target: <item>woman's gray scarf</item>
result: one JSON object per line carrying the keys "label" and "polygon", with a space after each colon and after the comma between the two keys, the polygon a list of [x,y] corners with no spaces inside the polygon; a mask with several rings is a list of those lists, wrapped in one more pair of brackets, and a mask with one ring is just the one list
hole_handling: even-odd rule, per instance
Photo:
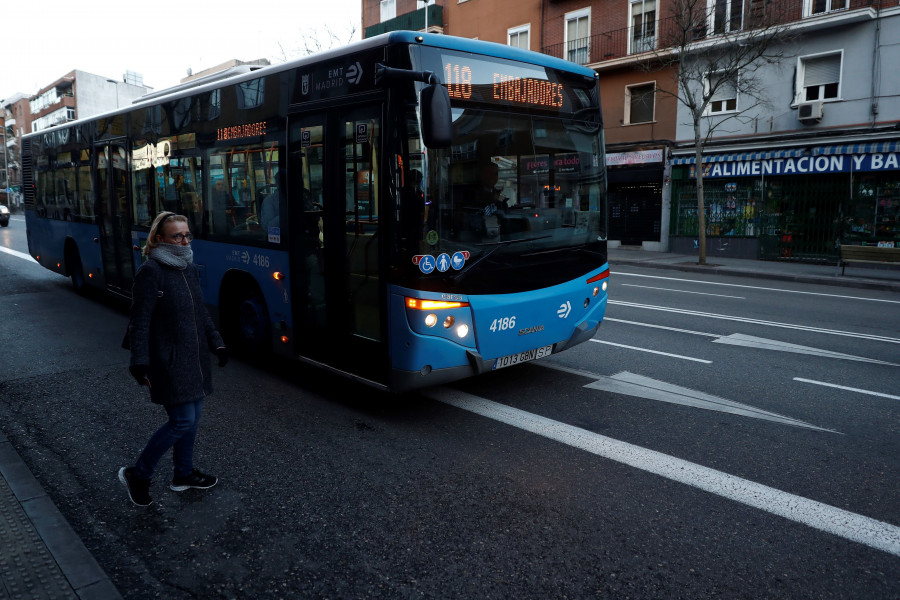
{"label": "woman's gray scarf", "polygon": [[193,256],[192,248],[188,245],[172,244],[160,243],[150,251],[149,256],[164,265],[179,269],[184,269],[192,262]]}

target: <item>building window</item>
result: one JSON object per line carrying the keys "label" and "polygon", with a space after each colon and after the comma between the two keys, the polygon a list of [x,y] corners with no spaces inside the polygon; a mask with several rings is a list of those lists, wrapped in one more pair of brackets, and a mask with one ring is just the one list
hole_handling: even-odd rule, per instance
{"label": "building window", "polygon": [[380,0],[380,19],[382,23],[396,17],[396,0]]}
{"label": "building window", "polygon": [[656,45],[656,15],[657,11],[656,0],[632,0],[630,6],[631,35],[629,36],[631,48],[629,53],[638,53],[653,50]]}
{"label": "building window", "polygon": [[708,14],[710,18],[709,29],[709,35],[728,33],[726,32],[738,31],[742,29],[743,4],[743,0],[708,0]]}
{"label": "building window", "polygon": [[707,114],[716,114],[737,111],[737,89],[736,80],[720,74],[713,74],[708,77],[706,84],[707,90],[712,92],[711,99],[707,109]]}
{"label": "building window", "polygon": [[810,101],[832,99],[836,99],[840,97],[841,53],[822,56],[800,58],[800,75],[799,79],[802,83],[802,89],[800,93],[800,101]]}
{"label": "building window", "polygon": [[526,50],[530,49],[530,25],[526,25],[508,29],[508,45]]}
{"label": "building window", "polygon": [[655,83],[651,82],[626,87],[625,115],[624,124],[632,124],[652,122],[654,119],[655,97]]}
{"label": "building window", "polygon": [[566,44],[566,60],[580,64],[587,64],[590,59],[589,45],[590,27],[590,8],[588,8],[566,14],[566,21],[565,38]]}
{"label": "building window", "polygon": [[849,0],[804,0],[804,16],[810,16],[829,13],[830,12],[841,10],[845,10],[848,8]]}

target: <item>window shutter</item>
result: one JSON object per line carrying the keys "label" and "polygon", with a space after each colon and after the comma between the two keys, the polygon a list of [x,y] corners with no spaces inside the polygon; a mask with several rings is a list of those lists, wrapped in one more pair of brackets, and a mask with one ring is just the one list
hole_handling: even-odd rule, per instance
{"label": "window shutter", "polygon": [[840,79],[840,74],[841,60],[840,55],[832,55],[830,56],[808,59],[804,61],[804,86],[817,86],[832,83],[839,83]]}
{"label": "window shutter", "polygon": [[719,87],[715,91],[711,99],[711,102],[727,100],[736,98],[736,87],[733,81],[721,81],[724,79],[720,76],[716,77],[711,77],[710,80],[711,85],[719,84]]}

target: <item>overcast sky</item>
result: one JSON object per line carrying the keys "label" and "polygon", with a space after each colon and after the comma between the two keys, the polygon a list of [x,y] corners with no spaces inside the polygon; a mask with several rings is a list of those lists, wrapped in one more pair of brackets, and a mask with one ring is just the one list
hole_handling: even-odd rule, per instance
{"label": "overcast sky", "polygon": [[4,5],[2,39],[4,59],[0,68],[0,101],[20,92],[30,96],[72,70],[77,69],[120,81],[127,70],[142,73],[144,84],[158,90],[177,84],[189,68],[195,73],[232,59],[247,60],[266,58],[276,63],[305,54],[306,42],[318,35],[327,48],[329,30],[346,42],[352,28],[356,28],[354,39],[360,39],[361,0],[125,0],[118,2],[94,0],[25,0]]}

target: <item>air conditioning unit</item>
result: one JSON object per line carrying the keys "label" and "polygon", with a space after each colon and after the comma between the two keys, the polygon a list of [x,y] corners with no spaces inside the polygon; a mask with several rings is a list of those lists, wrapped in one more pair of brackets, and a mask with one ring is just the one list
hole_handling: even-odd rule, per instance
{"label": "air conditioning unit", "polygon": [[818,102],[803,103],[799,104],[798,111],[798,119],[804,123],[818,123],[823,117],[823,101],[816,101]]}

